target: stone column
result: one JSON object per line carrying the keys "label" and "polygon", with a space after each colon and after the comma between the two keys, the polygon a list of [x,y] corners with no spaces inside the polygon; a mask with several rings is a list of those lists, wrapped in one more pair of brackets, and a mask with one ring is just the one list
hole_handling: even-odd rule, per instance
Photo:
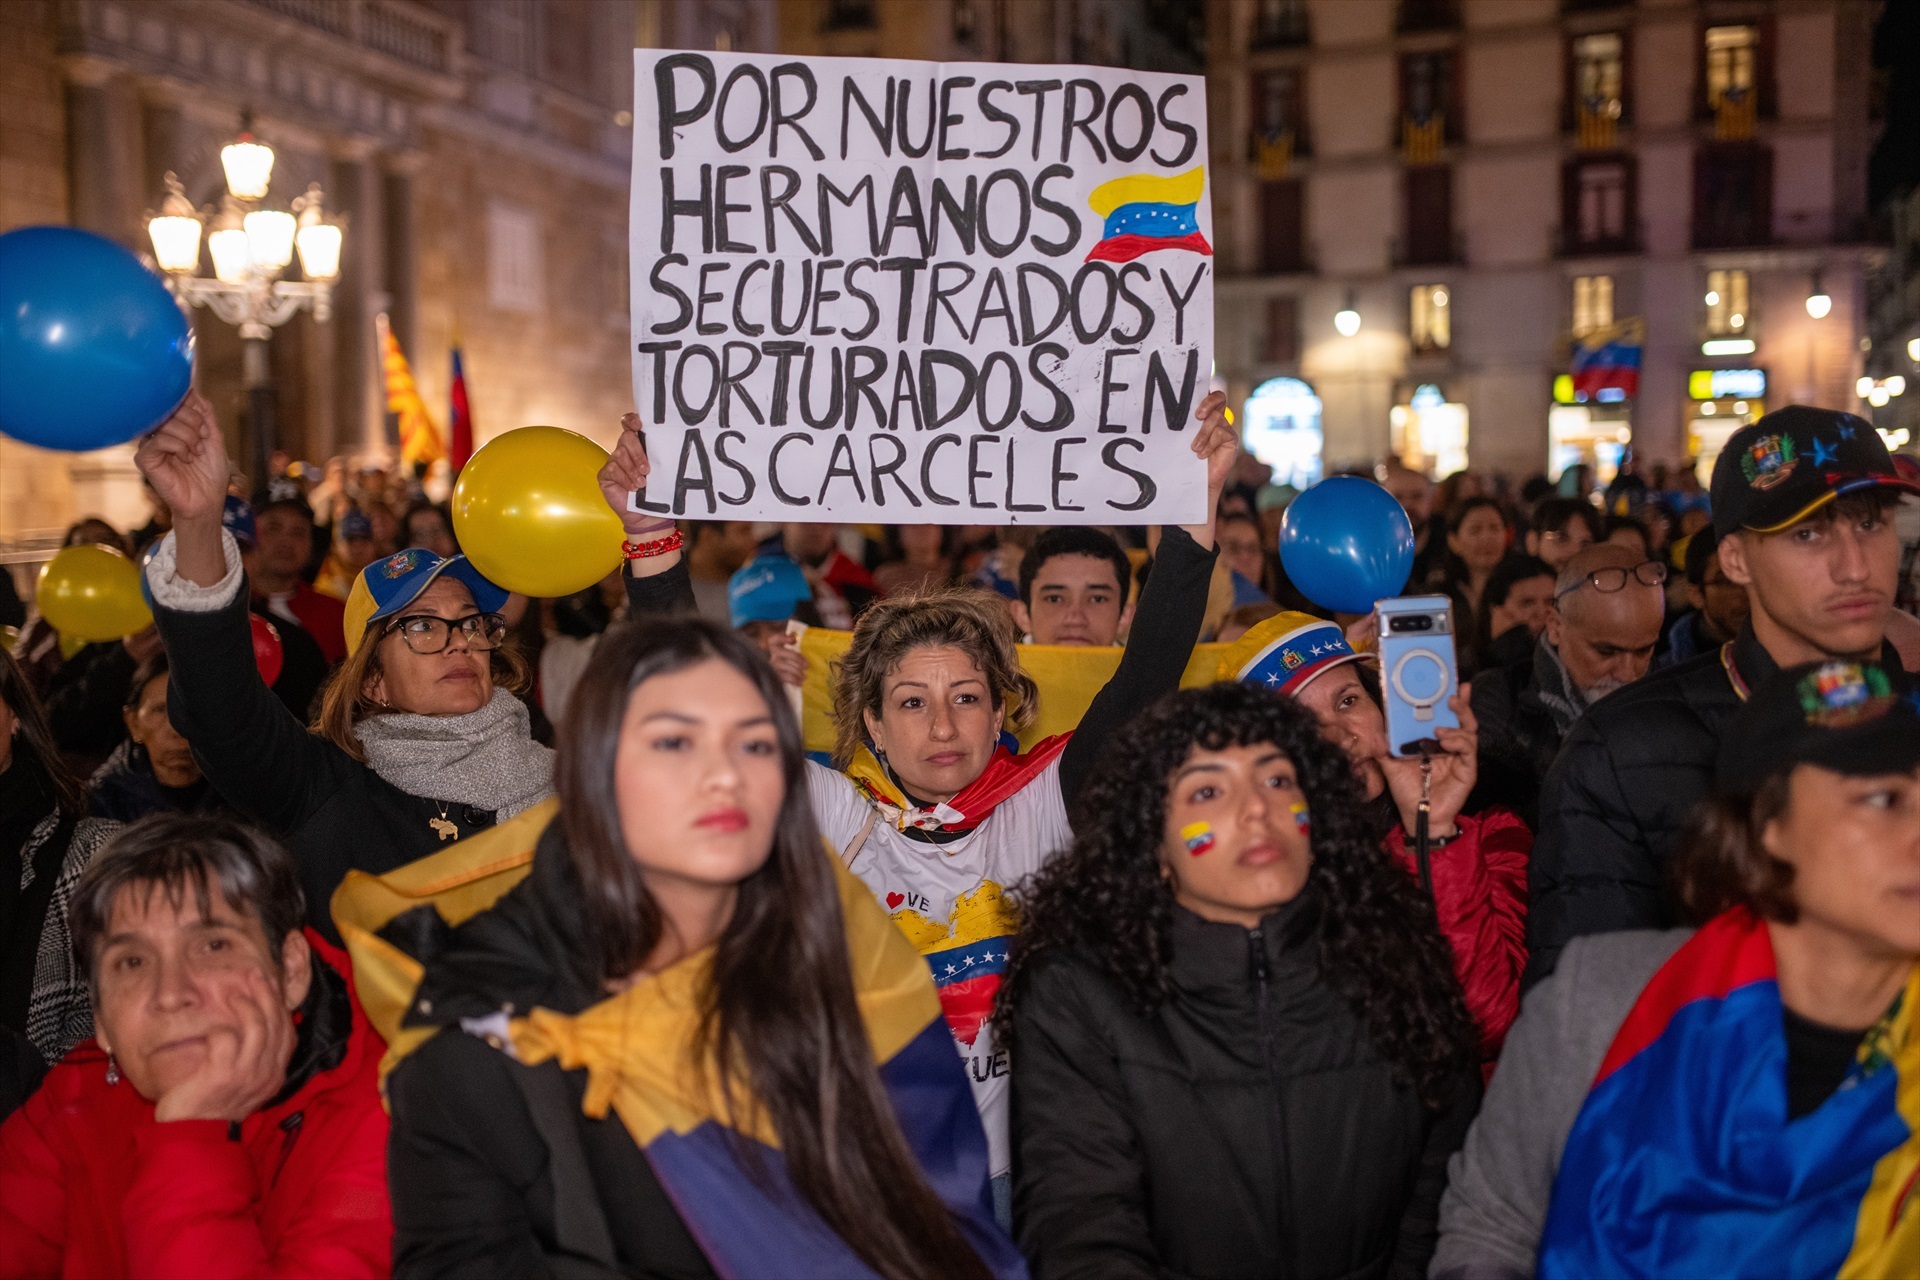
{"label": "stone column", "polygon": [[423,357],[418,348],[417,266],[413,182],[425,159],[420,153],[391,153],[382,157],[383,181],[383,225],[385,252],[385,287],[390,299],[388,313],[392,330],[407,358],[417,366]]}
{"label": "stone column", "polygon": [[164,177],[169,172],[175,172],[184,183],[192,176],[182,171],[185,167],[183,121],[180,93],[176,85],[168,79],[155,77],[142,80],[139,85],[141,112],[142,152],[141,197],[143,208],[158,209],[165,192]]}
{"label": "stone column", "polygon": [[340,275],[334,291],[330,327],[334,349],[334,421],[317,430],[315,452],[324,439],[328,454],[379,447],[384,440],[384,405],[374,321],[384,302],[383,277],[385,259],[380,179],[371,144],[349,139],[332,149],[332,178],[327,184],[329,205],[346,219]]}
{"label": "stone column", "polygon": [[120,162],[123,151],[108,88],[117,69],[110,63],[88,55],[68,55],[61,60],[66,79],[67,139],[72,225],[116,239],[138,251],[142,246],[131,240],[123,218],[126,173]]}

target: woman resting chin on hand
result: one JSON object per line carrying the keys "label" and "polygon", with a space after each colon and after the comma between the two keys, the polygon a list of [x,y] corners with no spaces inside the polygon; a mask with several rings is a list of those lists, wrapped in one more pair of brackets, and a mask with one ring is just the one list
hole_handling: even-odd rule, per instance
{"label": "woman resting chin on hand", "polygon": [[95,1038],[73,1049],[0,1132],[0,1275],[302,1275],[377,1277],[389,1274],[391,1227],[385,1178],[387,1122],[375,1085],[381,1047],[350,998],[345,957],[300,928],[305,910],[294,866],[284,850],[250,829],[214,816],[156,815],[125,829],[92,863],[76,885],[70,917],[76,953],[87,965],[96,1021]]}

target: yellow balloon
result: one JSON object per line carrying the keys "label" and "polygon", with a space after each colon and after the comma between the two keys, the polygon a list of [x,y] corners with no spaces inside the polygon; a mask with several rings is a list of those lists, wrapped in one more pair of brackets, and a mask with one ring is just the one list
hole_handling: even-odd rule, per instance
{"label": "yellow balloon", "polygon": [[35,594],[40,612],[65,640],[96,642],[114,640],[138,632],[152,623],[152,614],[142,594],[139,568],[120,552],[106,546],[82,544],[63,548],[41,569]]}
{"label": "yellow balloon", "polygon": [[589,588],[622,563],[623,523],[599,489],[597,474],[609,457],[606,451],[586,437],[552,426],[530,426],[510,431],[488,442],[465,465],[453,490],[452,509],[455,536],[474,567],[500,587],[532,597],[559,597]]}

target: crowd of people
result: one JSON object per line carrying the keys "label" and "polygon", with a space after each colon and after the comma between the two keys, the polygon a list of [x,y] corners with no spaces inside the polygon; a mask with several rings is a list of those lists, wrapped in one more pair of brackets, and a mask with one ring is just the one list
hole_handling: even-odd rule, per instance
{"label": "crowd of people", "polygon": [[[1204,524],[1147,529],[676,523],[627,507],[651,470],[642,422],[630,414],[599,481],[627,536],[619,573],[563,600],[515,597],[462,556],[448,512],[387,471],[285,468],[247,498],[209,405],[195,395],[138,448],[154,518],[130,535],[88,519],[67,535],[140,555],[155,626],[117,642],[75,645],[23,608],[0,670],[0,885],[0,1276],[159,1275],[1516,1277],[1920,1274],[1920,569],[1920,477],[1850,414],[1789,406],[1735,433],[1703,491],[1690,470],[1627,465],[1601,490],[1577,467],[1555,482],[1377,468],[1415,534],[1408,586],[1449,599],[1462,683],[1427,755],[1389,750],[1372,620],[1305,599],[1276,551],[1291,491],[1242,450],[1217,392],[1196,410],[1191,445],[1210,487]],[[1108,672],[1072,731],[1037,738],[1036,646]],[[832,748],[806,751],[799,688],[831,700]],[[824,672],[796,639],[809,626],[851,633]],[[1200,643],[1219,645],[1217,681],[1193,684]]]}

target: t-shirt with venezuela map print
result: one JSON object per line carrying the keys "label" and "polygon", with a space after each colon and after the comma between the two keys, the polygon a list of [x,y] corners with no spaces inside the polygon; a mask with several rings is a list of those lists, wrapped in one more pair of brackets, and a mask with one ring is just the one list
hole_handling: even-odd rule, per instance
{"label": "t-shirt with venezuela map print", "polygon": [[[997,1176],[1010,1169],[1007,1052],[995,1046],[990,1016],[1018,921],[1007,892],[1071,842],[1057,749],[1048,761],[974,827],[932,842],[921,833],[902,830],[881,814],[849,865],[926,959],[933,974],[946,1018],[963,1058],[989,1143],[991,1172]],[[846,849],[867,825],[872,808],[867,797],[847,775],[812,764],[808,770],[810,797],[824,835],[839,849]]]}

